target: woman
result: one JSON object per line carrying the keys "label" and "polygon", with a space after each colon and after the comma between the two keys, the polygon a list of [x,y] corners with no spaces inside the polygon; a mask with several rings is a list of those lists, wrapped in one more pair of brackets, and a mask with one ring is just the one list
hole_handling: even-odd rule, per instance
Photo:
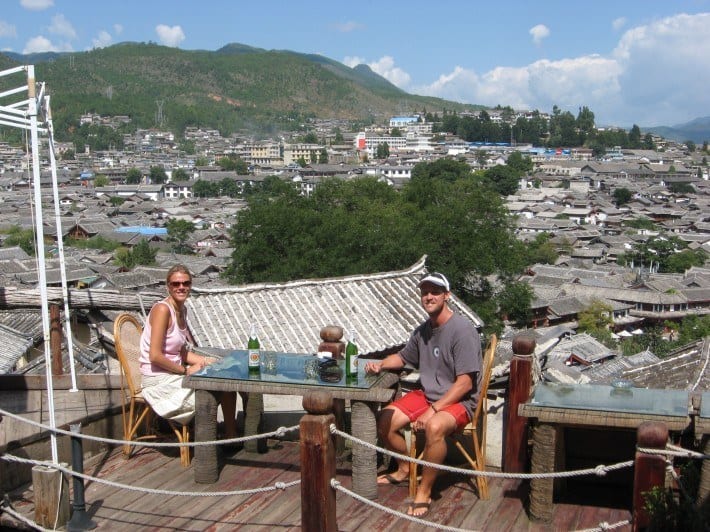
{"label": "woman", "polygon": [[[182,387],[183,377],[198,371],[215,360],[189,351],[186,343],[195,343],[187,326],[187,310],[184,304],[189,296],[192,284],[192,275],[185,266],[179,264],[172,267],[167,273],[166,282],[169,296],[155,304],[150,312],[141,337],[140,348],[140,370],[142,374],[143,396],[159,416],[183,424],[189,423],[195,414],[194,390]],[[230,438],[236,437],[236,394],[224,393],[221,403],[225,422],[225,437]]]}

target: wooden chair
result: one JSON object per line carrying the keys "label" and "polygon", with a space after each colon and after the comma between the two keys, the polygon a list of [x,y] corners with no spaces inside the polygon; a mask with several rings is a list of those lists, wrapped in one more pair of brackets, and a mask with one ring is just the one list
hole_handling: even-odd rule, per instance
{"label": "wooden chair", "polygon": [[[125,313],[118,316],[114,323],[114,338],[116,351],[121,369],[121,388],[124,399],[122,406],[123,439],[127,441],[136,441],[148,439],[154,439],[158,436],[151,429],[151,423],[155,413],[143,397],[141,390],[141,374],[139,369],[140,339],[142,332],[142,326],[138,319],[130,314]],[[178,442],[189,442],[189,432],[188,425],[183,425],[166,419],[177,438]],[[182,466],[187,467],[190,463],[190,447],[180,447],[180,458]],[[124,444],[123,451],[127,458],[131,456],[134,445]],[[140,425],[144,425],[144,433],[139,435]]]}
{"label": "wooden chair", "polygon": [[[483,354],[483,363],[480,396],[472,420],[460,431],[449,436],[457,448],[462,454],[473,470],[485,471],[486,461],[487,394],[491,376],[495,352],[497,344],[497,338],[494,333],[490,338]],[[487,477],[478,475],[476,479],[480,499],[487,500],[489,497]],[[413,500],[416,493],[418,480],[416,464],[411,464],[409,483],[410,495]],[[472,442],[473,458],[457,437],[457,433],[466,437],[470,436]],[[411,431],[409,453],[410,457],[417,457],[415,433],[410,427],[406,430]],[[421,459],[423,452],[417,458]]]}

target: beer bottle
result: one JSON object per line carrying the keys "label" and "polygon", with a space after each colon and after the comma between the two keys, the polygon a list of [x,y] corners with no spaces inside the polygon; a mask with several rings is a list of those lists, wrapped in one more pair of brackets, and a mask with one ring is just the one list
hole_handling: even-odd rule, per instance
{"label": "beer bottle", "polygon": [[356,333],[351,329],[345,351],[346,358],[345,365],[345,369],[346,381],[353,380],[357,379],[358,366],[357,368],[358,349],[356,343]]}
{"label": "beer bottle", "polygon": [[256,373],[260,372],[260,344],[257,336],[255,324],[251,324],[247,347],[248,357],[248,369],[250,373]]}

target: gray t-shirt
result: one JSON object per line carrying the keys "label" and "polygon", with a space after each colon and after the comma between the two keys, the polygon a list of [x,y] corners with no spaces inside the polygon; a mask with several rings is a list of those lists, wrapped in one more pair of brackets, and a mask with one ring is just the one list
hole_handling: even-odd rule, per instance
{"label": "gray t-shirt", "polygon": [[412,334],[408,342],[400,352],[401,359],[419,369],[422,388],[428,400],[433,402],[441,398],[455,381],[458,375],[477,373],[472,377],[474,385],[470,393],[460,400],[472,418],[478,400],[481,384],[482,360],[480,336],[469,320],[455,313],[443,326],[432,328],[430,320],[425,320]]}

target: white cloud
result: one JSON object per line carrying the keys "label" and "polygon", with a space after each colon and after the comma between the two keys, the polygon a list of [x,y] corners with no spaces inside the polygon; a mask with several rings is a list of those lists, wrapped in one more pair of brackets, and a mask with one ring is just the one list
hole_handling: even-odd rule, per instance
{"label": "white cloud", "polygon": [[185,39],[185,35],[180,25],[172,26],[168,26],[160,23],[155,29],[160,43],[166,46],[177,47]]}
{"label": "white cloud", "polygon": [[72,24],[68,21],[64,15],[59,14],[52,17],[52,22],[48,29],[49,32],[55,35],[71,40],[77,38],[77,34]]}
{"label": "white cloud", "polygon": [[94,49],[99,48],[103,48],[109,46],[112,42],[112,36],[108,32],[104,30],[100,30],[97,36],[92,39],[92,44],[91,48]]}
{"label": "white cloud", "polygon": [[0,21],[0,37],[17,37],[16,27],[4,21]]}
{"label": "white cloud", "polygon": [[534,45],[540,45],[544,39],[550,35],[550,30],[546,26],[542,24],[538,24],[530,29],[529,32],[532,37]]}
{"label": "white cloud", "polygon": [[625,17],[621,17],[614,19],[612,22],[612,27],[616,32],[625,26],[627,21]]}
{"label": "white cloud", "polygon": [[55,44],[44,36],[37,36],[32,38],[26,43],[22,53],[26,54],[44,52],[65,52],[72,51],[72,47],[67,43]]}
{"label": "white cloud", "polygon": [[363,24],[353,21],[348,21],[343,23],[335,23],[333,26],[336,30],[342,33],[348,33],[364,28]]}
{"label": "white cloud", "polygon": [[411,80],[411,76],[405,71],[395,65],[394,59],[390,56],[384,56],[376,61],[368,63],[365,59],[355,56],[349,56],[344,58],[343,63],[351,68],[361,64],[365,64],[369,67],[376,73],[383,77],[393,84],[401,88],[407,87]]}
{"label": "white cloud", "polygon": [[410,88],[412,92],[464,102],[494,106],[499,104],[521,109],[536,109],[549,113],[555,105],[576,115],[579,107],[587,105],[595,114],[597,123],[629,126],[634,123],[643,126],[678,124],[700,116],[706,116],[710,107],[710,53],[710,13],[694,15],[681,14],[625,31],[613,53],[607,56],[592,55],[556,60],[540,60],[522,67],[498,67],[482,74],[459,66],[428,85]]}
{"label": "white cloud", "polygon": [[124,28],[123,25],[119,24],[115,24],[113,25],[114,33],[117,35],[121,35],[123,31]]}
{"label": "white cloud", "polygon": [[54,0],[21,0],[20,4],[24,8],[30,10],[39,11],[47,9],[54,5]]}

